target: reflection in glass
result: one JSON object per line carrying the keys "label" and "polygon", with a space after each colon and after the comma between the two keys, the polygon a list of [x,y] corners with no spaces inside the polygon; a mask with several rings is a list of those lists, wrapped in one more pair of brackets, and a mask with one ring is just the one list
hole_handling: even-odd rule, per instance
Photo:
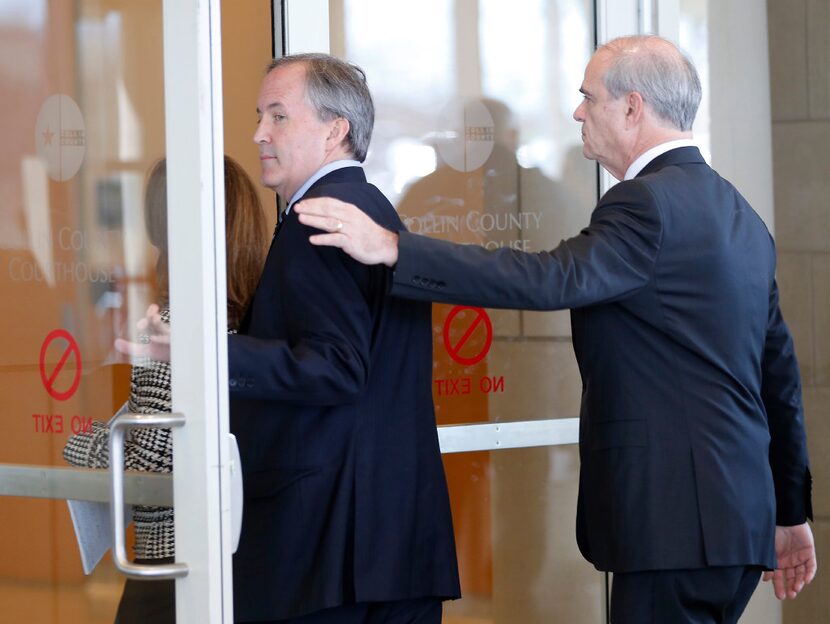
{"label": "reflection in glass", "polygon": [[[128,396],[130,367],[113,353],[114,337],[131,333],[134,321],[154,297],[153,252],[146,238],[142,214],[144,180],[151,163],[164,155],[164,112],[162,42],[162,1],[96,0],[61,1],[7,0],[0,4],[0,88],[4,94],[0,119],[4,144],[0,157],[0,281],[4,346],[0,359],[0,413],[4,434],[0,440],[0,464],[67,466],[60,453],[68,437],[89,428],[93,420],[107,421]],[[112,622],[122,580],[107,561],[84,578],[69,517],[64,501],[0,498],[0,524],[4,529],[0,544],[0,620],[19,622]]]}
{"label": "reflection in glass", "polygon": [[[0,445],[0,462],[60,464],[60,441],[92,418],[109,417],[126,396],[125,373],[113,353],[113,339],[133,324],[127,315],[142,311],[153,296],[153,254],[144,232],[142,213],[144,173],[162,153],[164,144],[161,1],[149,2],[25,3],[27,11],[17,11],[15,3],[6,3],[0,17],[5,62],[0,67],[0,82],[15,104],[3,114],[4,149],[0,169],[2,235],[0,253],[4,307],[3,324],[16,336],[0,357],[0,384],[19,391],[3,392],[3,401],[21,401],[4,405],[3,417],[24,414],[7,427],[21,442]],[[46,339],[59,329],[68,336],[63,342]],[[51,420],[51,428],[36,425]]]}
{"label": "reflection in glass", "polygon": [[[593,2],[585,0],[530,0],[521,2],[433,0],[404,5],[380,0],[330,0],[331,51],[364,68],[376,103],[376,124],[366,168],[368,178],[390,198],[410,231],[463,243],[536,252],[548,250],[586,225],[597,198],[597,166],[583,158],[579,124],[572,119],[585,66],[592,52],[594,27]],[[574,535],[577,465],[575,449],[543,448],[493,453],[484,452],[445,457],[461,568],[463,600],[447,606],[445,622],[509,623],[594,622],[600,619],[601,576],[577,554]],[[577,417],[581,384],[572,353],[568,312],[542,313],[486,310],[435,304],[433,308],[434,361],[433,392],[439,424]]]}
{"label": "reflection in glass", "polygon": [[[576,235],[586,223],[596,200],[596,166],[582,157],[579,125],[572,119],[584,68],[593,48],[593,4],[584,0],[537,1],[507,5],[502,2],[459,3],[448,0],[433,0],[407,8],[376,0],[331,0],[332,51],[360,65],[366,72],[376,101],[377,115],[372,145],[366,165],[367,175],[393,202],[411,231],[465,243],[538,251],[551,248],[563,238]],[[472,315],[462,316],[444,334],[451,306],[435,306],[435,392],[440,423],[576,416],[572,401],[510,410],[488,410],[489,398],[481,391],[483,375],[504,383],[505,392],[522,381],[520,361],[547,342],[569,341],[570,331],[567,313],[521,313],[514,311],[487,311],[493,328],[489,337],[482,323],[465,339],[466,331],[475,321]],[[488,345],[502,345],[497,359],[491,346],[485,357],[471,365]]]}
{"label": "reflection in glass", "polygon": [[[603,577],[582,559],[574,539],[578,468],[579,461],[576,446],[531,448],[444,456],[448,472],[457,478],[450,481],[454,499],[454,521],[462,575],[462,600],[444,604],[444,624],[594,623],[602,621]],[[468,484],[460,481],[461,474],[467,474]]]}

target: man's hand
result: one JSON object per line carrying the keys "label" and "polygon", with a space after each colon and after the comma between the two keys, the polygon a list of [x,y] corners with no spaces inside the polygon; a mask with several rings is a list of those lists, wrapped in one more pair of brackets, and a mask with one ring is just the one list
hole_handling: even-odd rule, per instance
{"label": "man's hand", "polygon": [[367,265],[384,264],[390,267],[394,266],[398,258],[398,235],[380,226],[362,211],[353,205],[333,198],[311,198],[299,202],[292,207],[298,214],[299,222],[328,233],[310,236],[310,242],[315,245],[339,247],[356,260]]}
{"label": "man's hand", "polygon": [[145,313],[145,317],[139,320],[136,325],[139,332],[139,342],[132,342],[118,337],[115,341],[115,349],[124,354],[139,357],[148,357],[152,359],[166,362],[170,362],[170,326],[162,320],[159,308],[156,304],[151,304]]}
{"label": "man's hand", "polygon": [[772,581],[776,597],[781,601],[787,598],[794,599],[803,588],[813,580],[817,570],[817,563],[813,536],[810,526],[806,523],[795,526],[776,526],[775,544],[778,566],[776,570],[764,572],[763,581]]}

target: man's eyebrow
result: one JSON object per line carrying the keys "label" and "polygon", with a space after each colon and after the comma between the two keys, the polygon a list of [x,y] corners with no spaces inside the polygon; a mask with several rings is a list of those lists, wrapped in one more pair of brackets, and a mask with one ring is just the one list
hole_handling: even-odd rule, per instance
{"label": "man's eyebrow", "polygon": [[[276,109],[280,109],[284,108],[282,104],[278,102],[272,102],[266,106],[266,111],[270,111]],[[262,112],[258,106],[257,106],[256,110],[257,114],[261,114]]]}

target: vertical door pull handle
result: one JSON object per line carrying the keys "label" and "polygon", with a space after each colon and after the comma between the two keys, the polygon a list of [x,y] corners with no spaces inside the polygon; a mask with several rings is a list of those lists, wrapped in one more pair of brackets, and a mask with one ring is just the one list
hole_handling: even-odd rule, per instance
{"label": "vertical door pull handle", "polygon": [[160,564],[156,565],[138,564],[129,561],[126,551],[125,538],[124,493],[124,443],[126,431],[132,427],[154,426],[159,427],[179,427],[184,425],[184,415],[179,413],[135,414],[125,412],[113,418],[110,423],[109,463],[111,474],[111,519],[113,560],[117,569],[125,575],[131,578],[148,580],[181,578],[187,575],[189,571],[187,564],[181,563]]}

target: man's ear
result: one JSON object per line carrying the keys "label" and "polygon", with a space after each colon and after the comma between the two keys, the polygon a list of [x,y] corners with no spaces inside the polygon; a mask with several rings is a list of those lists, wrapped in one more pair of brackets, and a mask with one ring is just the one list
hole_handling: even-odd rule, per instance
{"label": "man's ear", "polygon": [[350,126],[349,121],[341,116],[334,119],[330,129],[330,133],[327,140],[332,147],[340,145],[345,142],[345,140],[349,132]]}
{"label": "man's ear", "polygon": [[635,91],[632,91],[626,97],[626,118],[627,126],[631,127],[640,123],[645,113],[645,103],[641,94]]}

